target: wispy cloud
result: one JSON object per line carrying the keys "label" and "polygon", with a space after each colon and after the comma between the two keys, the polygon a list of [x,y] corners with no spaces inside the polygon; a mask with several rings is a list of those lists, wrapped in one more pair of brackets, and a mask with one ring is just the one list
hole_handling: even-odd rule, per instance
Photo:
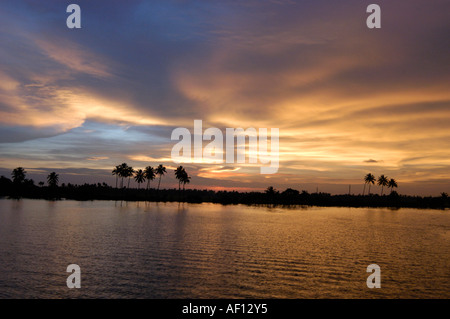
{"label": "wispy cloud", "polygon": [[237,167],[219,166],[202,161],[189,164],[193,185],[256,188],[268,183],[290,187],[319,184],[334,190],[332,185],[361,183],[361,177],[369,171],[396,177],[402,190],[402,184],[408,184],[411,190],[420,190],[425,181],[432,181],[423,189],[436,191],[448,184],[450,167],[450,90],[450,71],[448,38],[450,4],[446,1],[410,0],[408,4],[379,0],[383,10],[383,28],[369,31],[365,26],[365,3],[357,0],[342,2],[324,1],[253,1],[194,2],[192,3],[159,1],[145,2],[113,2],[107,7],[95,2],[84,2],[83,7],[89,15],[80,31],[67,33],[52,5],[43,2],[42,7],[16,3],[1,4],[0,18],[7,27],[0,30],[0,165],[9,169],[18,163],[31,168],[48,167],[66,169],[80,167],[102,170],[124,161],[136,167],[166,163],[172,168],[170,132],[177,126],[191,127],[194,119],[202,119],[205,127],[280,128],[280,172],[268,178],[260,175],[257,166],[248,164]]}
{"label": "wispy cloud", "polygon": [[107,58],[98,56],[86,49],[70,41],[59,38],[48,40],[37,38],[29,40],[34,40],[39,49],[50,58],[73,71],[79,73],[84,73],[98,77],[109,77],[113,76],[111,72],[112,68],[106,62]]}

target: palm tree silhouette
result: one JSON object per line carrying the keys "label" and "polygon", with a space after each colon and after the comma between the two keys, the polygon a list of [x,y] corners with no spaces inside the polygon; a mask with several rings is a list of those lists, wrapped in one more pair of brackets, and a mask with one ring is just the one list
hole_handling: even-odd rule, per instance
{"label": "palm tree silhouette", "polygon": [[166,172],[166,168],[161,164],[156,168],[156,174],[159,175],[158,192],[160,187],[161,178]]}
{"label": "palm tree silhouette", "polygon": [[47,177],[47,182],[50,187],[56,187],[58,185],[59,179],[59,175],[54,172],[51,172]]}
{"label": "palm tree silhouette", "polygon": [[116,167],[116,168],[118,172],[117,173],[121,178],[121,188],[125,187],[123,186],[124,178],[128,178],[128,187],[129,189],[130,179],[134,173],[134,169],[130,166],[127,165],[127,163],[123,163]]}
{"label": "palm tree silhouette", "polygon": [[125,177],[128,177],[127,173],[128,171],[128,167],[127,163],[123,163],[117,166],[116,167],[118,172],[117,173],[121,178],[121,188],[123,188],[124,187],[123,182]]}
{"label": "palm tree silhouette", "polygon": [[183,184],[183,192],[185,189],[185,185],[190,183],[190,181],[191,177],[185,172],[186,173],[182,176],[182,180],[181,180]]}
{"label": "palm tree silhouette", "polygon": [[391,178],[388,183],[388,187],[391,188],[391,194],[393,191],[393,189],[398,187],[398,185],[396,181],[394,180],[396,179]]}
{"label": "palm tree silhouette", "polygon": [[11,172],[12,178],[14,183],[16,183],[20,184],[24,182],[26,175],[25,176],[26,172],[25,169],[22,167],[18,167],[14,169],[13,168],[12,174]]}
{"label": "palm tree silhouette", "polygon": [[115,175],[116,177],[116,187],[115,185],[116,189],[118,185],[118,178],[120,174],[120,167],[118,164],[112,171],[112,175]]}
{"label": "palm tree silhouette", "polygon": [[371,184],[374,184],[375,182],[375,178],[373,174],[369,173],[364,177],[365,185],[364,183],[363,197],[365,193],[365,190],[366,184],[369,184],[369,188],[368,193],[370,196],[370,188]]}
{"label": "palm tree silhouette", "polygon": [[150,181],[154,180],[156,175],[155,176],[155,171],[153,167],[149,166],[147,166],[144,170],[144,175],[147,180],[147,190],[149,189],[150,185]]}
{"label": "palm tree silhouette", "polygon": [[138,184],[138,189],[140,189],[140,184],[144,182],[145,180],[145,174],[143,170],[141,169],[140,169],[135,172],[135,176],[134,178],[135,180]]}
{"label": "palm tree silhouette", "polygon": [[130,182],[131,177],[134,175],[135,171],[130,165],[129,167],[127,167],[126,173],[126,177],[128,177],[128,184],[127,188],[129,188]]}
{"label": "palm tree silhouette", "polygon": [[388,178],[387,176],[383,175],[381,175],[378,179],[378,185],[381,186],[382,186],[381,191],[381,195],[383,194],[383,190],[384,186],[388,186],[389,183]]}
{"label": "palm tree silhouette", "polygon": [[179,190],[181,189],[181,185],[183,178],[185,174],[187,175],[183,167],[184,166],[179,166],[175,171],[175,176],[178,181],[179,185]]}

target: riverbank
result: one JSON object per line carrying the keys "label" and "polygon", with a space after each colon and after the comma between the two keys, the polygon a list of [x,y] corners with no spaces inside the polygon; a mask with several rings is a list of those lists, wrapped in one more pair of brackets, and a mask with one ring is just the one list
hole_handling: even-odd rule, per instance
{"label": "riverbank", "polygon": [[309,193],[305,191],[300,192],[292,189],[288,189],[282,192],[253,192],[221,191],[188,189],[184,190],[172,189],[140,189],[114,188],[105,184],[66,185],[57,187],[40,187],[33,185],[16,185],[12,183],[8,185],[0,185],[0,196],[8,198],[25,198],[55,200],[62,199],[85,200],[114,200],[168,202],[181,202],[198,203],[207,202],[225,204],[270,205],[298,205],[332,207],[361,207],[424,208],[445,209],[450,207],[450,201],[447,196],[429,197],[400,195],[395,192],[381,196],[376,194],[364,195],[333,195],[326,193]]}

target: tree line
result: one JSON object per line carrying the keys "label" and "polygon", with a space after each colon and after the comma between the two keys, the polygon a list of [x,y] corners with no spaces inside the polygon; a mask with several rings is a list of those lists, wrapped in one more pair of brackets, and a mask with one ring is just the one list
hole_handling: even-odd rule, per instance
{"label": "tree line", "polygon": [[[127,188],[129,188],[130,181],[132,177],[138,184],[138,189],[140,189],[140,185],[146,181],[147,181],[146,189],[150,189],[150,183],[158,177],[158,183],[157,190],[160,190],[161,179],[167,172],[166,167],[161,164],[156,167],[148,166],[143,169],[134,169],[126,163],[122,163],[122,164],[115,166],[112,171],[112,175],[116,176],[116,180],[115,187],[118,188],[118,182],[120,177],[120,188],[124,188],[124,180],[128,178]],[[389,178],[383,174],[376,178],[373,174],[369,173],[364,178],[364,186],[362,195],[365,195],[366,186],[368,185],[368,194],[370,196],[371,186],[376,184],[381,187],[381,196],[383,195],[384,187],[387,187],[391,189],[391,195],[395,188],[398,188],[398,182],[393,178]],[[34,185],[34,180],[25,178],[27,173],[23,167],[17,167],[11,171],[12,181],[15,185]],[[178,182],[178,189],[181,190],[181,186],[185,189],[185,185],[190,183],[191,178],[183,166],[179,166],[174,170],[174,174]],[[49,187],[54,188],[58,186],[59,180],[59,174],[52,172],[47,175],[47,183]],[[271,186],[264,191],[268,194],[276,193],[276,190]],[[440,195],[444,198],[448,198],[448,194],[444,192]],[[40,187],[44,186],[44,182],[37,183]],[[287,191],[292,189],[288,188]]]}
{"label": "tree line", "polygon": [[[122,164],[115,166],[112,171],[112,175],[116,176],[116,188],[118,188],[118,179],[121,178],[120,188],[124,188],[124,179],[128,178],[128,188],[129,188],[130,181],[133,176],[134,180],[138,183],[138,189],[140,189],[140,184],[147,181],[146,189],[148,190],[150,187],[150,182],[154,180],[158,176],[159,176],[157,189],[159,190],[161,182],[161,178],[167,173],[166,167],[161,164],[156,167],[148,166],[143,169],[138,169],[136,170],[132,167],[127,165],[127,163],[122,163]],[[189,183],[191,178],[188,174],[183,166],[179,166],[174,172],[175,176],[178,181],[179,185],[179,189],[181,189],[181,184],[183,184],[183,190],[185,185]]]}
{"label": "tree line", "polygon": [[[18,185],[23,184],[29,184],[34,185],[34,181],[31,179],[26,179],[26,172],[24,168],[22,167],[18,167],[14,169],[13,170],[11,174],[12,178],[14,184]],[[47,182],[49,187],[55,187],[58,185],[59,181],[59,174],[56,174],[56,172],[51,172],[47,177]],[[43,186],[44,182],[40,181],[38,185]]]}
{"label": "tree line", "polygon": [[[25,168],[19,167],[11,172],[12,180],[0,175],[0,197],[7,196],[11,198],[30,198],[54,200],[60,199],[87,200],[105,200],[167,202],[173,201],[198,203],[207,202],[226,204],[271,205],[333,206],[360,207],[387,207],[446,208],[450,207],[450,201],[447,193],[443,192],[440,197],[428,197],[400,195],[394,191],[395,187],[393,182],[385,176],[377,178],[368,174],[364,178],[364,194],[368,184],[370,196],[359,194],[355,195],[348,194],[334,195],[322,192],[310,193],[306,190],[300,191],[289,188],[283,191],[278,191],[272,186],[267,188],[265,192],[257,191],[244,192],[232,191],[220,191],[192,189],[181,190],[191,179],[184,168],[180,166],[173,171],[179,183],[178,188],[166,189],[159,189],[162,177],[167,173],[167,169],[162,165],[153,169],[133,169],[124,163],[113,168],[116,179],[116,187],[103,183],[75,185],[70,183],[58,185],[60,178],[56,172],[52,172],[46,176],[49,187],[43,187],[45,182],[39,182],[39,188],[32,179],[27,179]],[[381,195],[385,187],[392,188],[390,196],[380,196],[380,192],[372,197],[370,186],[376,184],[382,187]],[[125,187],[132,177],[138,181],[140,189]],[[158,185],[150,189],[150,182],[158,180]],[[147,181],[147,190],[140,185]],[[387,180],[387,184],[382,180]]]}
{"label": "tree line", "polygon": [[[159,176],[157,189],[159,190],[161,182],[161,178],[167,173],[166,167],[161,164],[155,168],[151,166],[148,166],[144,169],[134,169],[126,163],[122,163],[122,164],[115,166],[111,174],[116,176],[116,183],[115,187],[118,188],[118,179],[121,178],[120,188],[124,188],[124,179],[128,178],[127,188],[129,188],[130,181],[132,177],[138,184],[138,189],[140,189],[140,185],[146,181],[147,181],[146,189],[150,189],[150,182],[154,180]],[[28,184],[34,185],[34,181],[31,179],[26,179],[26,173],[27,173],[23,167],[18,167],[13,169],[11,175],[13,183],[17,185]],[[179,190],[181,190],[181,184],[185,189],[185,185],[190,183],[191,178],[183,166],[179,166],[174,172],[175,176],[178,181],[179,186]],[[49,187],[57,187],[59,182],[59,174],[52,172],[47,177],[47,183]],[[39,186],[44,186],[44,182],[39,182]]]}
{"label": "tree line", "polygon": [[370,173],[368,173],[364,178],[364,182],[363,197],[365,194],[365,190],[367,183],[369,186],[368,193],[370,196],[370,187],[377,182],[377,186],[381,186],[381,195],[383,195],[383,191],[384,187],[392,188],[391,189],[391,194],[393,190],[393,189],[398,187],[398,184],[396,180],[392,178],[390,179],[386,176],[383,174],[378,177],[378,179],[376,179],[374,175]]}

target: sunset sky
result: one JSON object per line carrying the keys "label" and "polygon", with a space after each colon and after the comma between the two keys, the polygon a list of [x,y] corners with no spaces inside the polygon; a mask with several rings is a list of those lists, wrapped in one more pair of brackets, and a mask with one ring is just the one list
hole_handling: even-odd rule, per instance
{"label": "sunset sky", "polygon": [[[305,0],[189,1],[19,1],[6,0],[0,3],[0,174],[9,177],[13,168],[22,165],[37,184],[51,171],[59,173],[61,183],[106,182],[113,186],[112,167],[123,162],[136,168],[163,163],[169,170],[160,187],[176,187],[172,171],[176,166],[169,155],[175,142],[170,139],[172,130],[178,126],[192,129],[194,120],[202,119],[204,128],[280,128],[280,168],[276,175],[260,175],[259,164],[212,164],[192,163],[184,165],[192,178],[189,188],[262,190],[271,185],[280,190],[290,187],[300,190],[346,193],[352,184],[352,193],[362,193],[364,175],[370,172],[376,176],[384,174],[397,180],[401,194],[437,195],[441,192],[450,192],[450,0],[368,1]],[[68,29],[66,8],[71,2],[80,5],[82,13],[82,29]],[[382,29],[368,29],[366,7],[372,3],[380,4],[382,12]]]}

